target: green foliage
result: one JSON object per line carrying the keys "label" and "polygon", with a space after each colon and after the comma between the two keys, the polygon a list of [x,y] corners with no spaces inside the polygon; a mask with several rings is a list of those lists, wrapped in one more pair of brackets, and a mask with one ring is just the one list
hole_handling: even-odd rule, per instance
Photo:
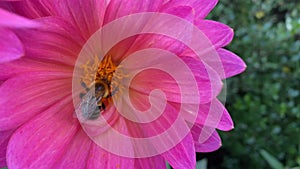
{"label": "green foliage", "polygon": [[[203,159],[199,161],[197,161],[196,168],[197,169],[207,169],[207,159]],[[167,169],[171,169],[171,166],[167,163],[166,162],[166,167]]]}
{"label": "green foliage", "polygon": [[171,168],[170,164],[166,163],[166,169],[171,169]]}
{"label": "green foliage", "polygon": [[260,153],[263,157],[268,163],[272,168],[273,169],[300,169],[300,165],[299,161],[298,164],[299,166],[291,168],[291,167],[286,166],[284,167],[285,166],[272,155],[268,152],[263,149],[260,152]]}
{"label": "green foliage", "polygon": [[[287,166],[297,166],[300,160],[300,48],[300,3],[296,0],[249,0],[245,1],[237,0],[220,0],[218,5],[209,17],[210,19],[217,20],[231,26],[235,31],[235,38],[228,48],[236,53],[243,58],[247,65],[247,70],[241,75],[232,78],[227,81],[228,94],[226,106],[230,112],[235,123],[235,130],[228,133],[222,133],[223,143],[223,157],[222,168],[235,169],[269,168],[268,162],[261,157],[260,150],[264,149],[274,155],[274,157]],[[219,168],[213,166],[216,164],[210,164],[211,168]]]}
{"label": "green foliage", "polygon": [[197,163],[196,169],[207,169],[207,159],[203,159],[199,161]]}
{"label": "green foliage", "polygon": [[277,159],[266,151],[265,150],[261,150],[260,152],[263,157],[268,163],[272,168],[273,169],[283,169],[284,167]]}

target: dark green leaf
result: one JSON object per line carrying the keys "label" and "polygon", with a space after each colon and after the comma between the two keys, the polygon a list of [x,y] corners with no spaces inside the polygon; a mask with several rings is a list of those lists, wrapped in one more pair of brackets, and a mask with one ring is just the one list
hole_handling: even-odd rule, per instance
{"label": "dark green leaf", "polygon": [[260,152],[263,157],[273,169],[284,169],[283,163],[282,165],[276,158],[266,151],[262,149]]}

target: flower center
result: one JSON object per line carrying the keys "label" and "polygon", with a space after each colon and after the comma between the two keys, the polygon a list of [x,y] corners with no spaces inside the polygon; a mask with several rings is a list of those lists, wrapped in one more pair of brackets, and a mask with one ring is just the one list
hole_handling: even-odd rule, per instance
{"label": "flower center", "polygon": [[81,67],[83,70],[83,76],[81,76],[81,85],[85,88],[86,92],[87,93],[82,93],[81,92],[80,97],[83,101],[81,102],[91,103],[95,102],[100,110],[101,111],[105,110],[106,107],[112,100],[111,96],[116,92],[117,88],[115,84],[112,84],[112,79],[114,75],[115,71],[117,67],[112,61],[111,57],[108,55],[103,58],[101,62],[100,62],[98,57],[95,57],[95,60],[91,62],[89,59],[85,64],[81,65]]}

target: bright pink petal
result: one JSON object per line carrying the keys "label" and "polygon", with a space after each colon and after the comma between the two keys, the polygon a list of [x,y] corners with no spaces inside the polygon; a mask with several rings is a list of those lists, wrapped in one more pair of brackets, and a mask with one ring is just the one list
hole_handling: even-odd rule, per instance
{"label": "bright pink petal", "polygon": [[[103,150],[100,147],[94,146],[91,150],[91,154],[88,163],[87,168],[113,168],[117,166],[121,168],[141,168],[139,166],[145,165],[146,168],[160,168],[164,168],[165,166],[164,160],[160,157],[156,157],[140,159],[132,159],[120,157],[112,154]],[[126,118],[120,117],[118,121],[111,126],[118,132],[131,137],[145,137],[150,136],[162,131],[159,129],[163,128],[162,132],[172,125],[168,120],[170,115],[172,118],[177,115],[174,110],[170,111],[166,110],[166,113],[170,113],[164,117],[157,120],[159,122],[154,122],[150,124],[135,124],[131,121],[127,120]],[[147,152],[152,146],[151,145],[140,147],[141,149],[137,149],[133,150],[131,146],[126,143],[122,143],[121,140],[114,140],[110,141],[109,137],[107,138],[103,138],[103,135],[99,135],[99,138],[105,139],[105,141],[112,142],[112,146],[125,148],[128,153],[138,151],[147,154],[145,151],[147,148]],[[155,147],[160,147],[162,142],[157,142]],[[110,129],[105,132],[109,135]],[[142,154],[140,154],[134,154],[138,156]],[[162,119],[167,119],[165,121]]]}
{"label": "bright pink petal", "polygon": [[88,160],[89,151],[91,147],[92,144],[94,144],[92,141],[82,129],[80,129],[77,133],[72,139],[72,140],[69,145],[66,149],[65,154],[63,154],[59,160],[56,163],[55,167],[52,168],[66,169],[70,169],[77,168],[82,169],[80,168],[85,168],[86,164]]}
{"label": "bright pink petal", "polygon": [[74,136],[78,130],[80,126],[76,119],[72,117],[74,110],[72,107],[72,101],[70,96],[55,105],[51,107],[40,115],[31,120],[23,126],[16,131],[9,142],[7,153],[7,158],[8,168],[21,169],[44,168],[52,168],[59,160],[66,151]]}
{"label": "bright pink petal", "polygon": [[71,95],[71,78],[72,74],[68,73],[43,72],[41,73],[29,73],[20,75],[10,79],[4,82],[0,87],[0,130],[7,130],[15,128],[19,126],[34,116],[40,113],[50,106],[56,102],[69,95]]}
{"label": "bright pink petal", "polygon": [[[227,77],[242,71],[245,69],[245,65],[242,60],[241,60],[236,56],[230,53],[231,52],[226,52],[222,49],[219,49],[229,44],[231,41],[233,37],[233,30],[229,27],[226,25],[217,22],[205,20],[200,20],[202,21],[197,21],[196,24],[201,31],[207,36],[208,40],[210,40],[212,45],[213,45],[216,51],[214,52],[209,53],[201,57],[202,60],[214,70],[218,73],[221,78],[221,79],[225,79]],[[187,56],[198,58],[193,52],[188,49],[186,49],[182,55]],[[236,72],[232,70],[231,67],[234,69],[233,67],[237,68]],[[236,64],[237,65],[233,65],[232,62]]]}
{"label": "bright pink petal", "polygon": [[36,27],[40,25],[35,22],[25,18],[9,12],[4,10],[0,8],[0,18],[1,18],[0,22],[0,26],[5,27],[23,28],[29,27]]}
{"label": "bright pink petal", "polygon": [[[135,13],[150,12],[155,12],[159,10],[162,4],[163,0],[159,0],[154,3],[150,0],[136,1],[111,0],[110,0],[107,7],[105,15],[104,25],[108,24],[108,23],[121,17],[130,15]],[[114,56],[114,60],[118,62],[123,58],[124,58],[129,54],[141,48],[145,47],[145,44],[149,46],[148,39],[141,37],[134,36],[134,37],[129,38],[121,42],[110,51],[109,53]],[[186,15],[184,10],[184,12],[180,15]],[[143,41],[147,41],[144,44]],[[168,46],[169,42],[167,45]]]}
{"label": "bright pink petal", "polygon": [[[161,49],[172,52],[173,53],[177,55],[180,55],[185,49],[186,48],[184,44],[177,40],[163,35],[143,34],[144,35],[135,36],[127,39],[118,44],[114,47],[112,49],[109,53],[113,56],[113,59],[117,62],[119,62],[127,57],[131,54],[140,50],[152,48],[156,48]],[[178,32],[178,36],[185,36],[185,38],[189,38],[189,36],[185,34]]]}
{"label": "bright pink petal", "polygon": [[181,5],[183,6],[178,6],[170,8],[162,8],[164,9],[160,12],[163,12],[177,16],[182,18],[188,21],[193,22],[195,17],[193,12],[193,8],[189,6],[185,6]]}
{"label": "bright pink petal", "polygon": [[218,53],[221,59],[226,78],[228,78],[236,75],[241,73],[241,72],[245,71],[246,67],[246,65],[242,59],[233,53],[225,49],[221,49],[223,48],[219,49],[218,48]]}
{"label": "bright pink petal", "polygon": [[197,124],[207,126],[214,128],[217,128],[221,130],[226,131],[233,129],[233,122],[228,112],[221,102],[216,99],[215,99],[211,102],[206,104],[200,105],[200,110],[197,117],[196,122]]}
{"label": "bright pink petal", "polygon": [[200,21],[196,21],[195,24],[207,37],[215,47],[217,49],[221,47],[223,47],[227,45],[232,41],[234,33],[233,34],[233,29],[226,25],[218,22],[207,20],[198,20]]}
{"label": "bright pink petal", "polygon": [[73,72],[73,68],[72,66],[68,66],[57,63],[44,62],[24,57],[23,58],[13,61],[5,63],[0,65],[0,79],[4,79],[5,80],[11,77],[21,74],[29,72],[56,72],[71,73]]}
{"label": "bright pink petal", "polygon": [[201,2],[199,2],[196,0],[194,0],[195,6],[194,10],[195,8],[196,18],[197,18],[201,19],[206,17],[216,5],[218,2],[218,0],[201,0]]}
{"label": "bright pink petal", "polygon": [[17,36],[11,31],[7,29],[4,29],[0,28],[0,63],[7,62],[18,59],[24,55],[24,51],[23,46],[21,42]]}
{"label": "bright pink petal", "polygon": [[[230,116],[230,115],[222,103],[217,99],[213,99],[211,102],[204,104],[200,104],[199,107],[199,111],[196,119],[193,115],[191,118],[190,111],[192,110],[188,109],[192,106],[197,106],[195,105],[188,105],[185,107],[183,107],[183,115],[186,120],[192,123],[196,123],[198,125],[204,126],[212,128],[216,128],[220,130],[227,131],[232,130],[234,127],[233,122]],[[173,106],[178,109],[180,108],[180,104],[176,103],[172,103]]]}
{"label": "bright pink petal", "polygon": [[[221,141],[220,137],[217,132],[213,129],[207,129],[210,131],[205,130],[203,131],[203,126],[198,125],[194,125],[191,130],[193,137],[195,145],[195,148],[196,152],[211,152],[216,150],[220,148],[222,144],[221,145]],[[201,138],[199,137],[201,132],[207,132],[205,134],[209,135],[204,137],[207,137],[204,142],[202,141],[203,137]],[[201,136],[203,136],[202,134]]]}
{"label": "bright pink petal", "polygon": [[224,109],[223,114],[217,127],[217,129],[224,131],[228,131],[233,129],[234,128],[234,124],[232,119],[229,113],[226,109]]}
{"label": "bright pink petal", "polygon": [[[66,0],[64,1],[60,1],[58,5],[55,5],[56,11],[57,11],[59,16],[61,16],[79,30],[79,34],[83,36],[86,40],[95,32],[99,29],[103,23],[104,17],[104,15],[106,11],[106,1],[104,0],[87,0],[89,1],[83,0]],[[124,0],[123,3],[125,3]]]}
{"label": "bright pink petal", "polygon": [[220,77],[216,71],[214,70],[208,65],[206,63],[194,58],[184,56],[180,58],[191,68],[191,70],[195,76],[197,83],[200,95],[200,103],[198,104],[204,104],[209,102],[212,100],[217,97],[217,95],[221,92],[223,85],[222,81]]}
{"label": "bright pink petal", "polygon": [[94,144],[93,144],[90,149],[90,153],[88,159],[86,168],[89,169],[96,169],[94,168],[101,169],[115,168],[120,169],[134,169],[134,159],[126,158],[119,156],[115,155],[104,150],[99,147],[98,145]]}
{"label": "bright pink petal", "polygon": [[[160,116],[155,119],[151,120],[151,122],[143,123],[138,123],[130,121],[126,119],[126,124],[128,125],[128,129],[133,136],[134,137],[151,137],[159,135],[166,131],[173,125],[179,114],[177,110],[169,104],[167,103],[164,110],[162,110],[163,112]],[[150,104],[148,100],[149,99],[147,95],[144,95],[135,93],[133,94],[132,95],[132,103],[134,107],[141,111],[144,111],[150,108]],[[170,137],[175,140],[176,138],[175,134],[174,135],[174,137]],[[185,126],[185,124],[183,120],[182,121],[182,125]],[[159,111],[158,109],[154,109],[153,111]],[[124,110],[123,114],[124,113],[129,113]],[[174,132],[171,134],[175,133],[181,135],[176,132]],[[155,113],[151,111],[152,115]]]}
{"label": "bright pink petal", "polygon": [[241,73],[242,72],[246,69],[246,65],[243,60],[233,53],[225,49],[221,48],[217,49],[217,56],[209,56],[209,55],[204,58],[206,63],[216,71],[222,79],[228,78]]}
{"label": "bright pink petal", "polygon": [[156,156],[147,158],[141,158],[135,159],[135,167],[133,168],[137,169],[141,168],[142,169],[164,169],[166,168],[166,164],[164,158],[159,155],[160,156]]}
{"label": "bright pink petal", "polygon": [[[94,143],[93,143],[90,149],[90,151],[87,162],[86,168],[89,169],[96,169],[94,168],[101,169],[113,168],[124,169],[134,169],[134,160],[136,159],[131,158],[127,158],[116,155],[103,149],[99,146]],[[128,135],[128,131],[123,119],[121,118],[112,126],[116,129]],[[128,152],[133,151],[132,147],[121,147],[123,146],[122,142],[118,142],[118,140],[113,140],[113,142],[118,144],[112,146],[120,147],[127,149]],[[109,143],[109,140],[105,140],[108,141]]]}
{"label": "bright pink petal", "polygon": [[[181,103],[182,102],[187,103],[202,104],[210,102],[213,99],[220,93],[222,86],[222,82],[218,74],[208,66],[204,63],[191,57],[183,57],[181,58],[189,68],[190,68],[191,72],[187,72],[186,70],[182,70],[181,67],[177,66],[175,71],[176,77],[172,77],[170,74],[156,69],[150,69],[140,72],[133,80],[130,87],[135,90],[141,93],[149,94],[153,89],[159,89],[163,91],[166,95],[168,101]],[[194,93],[198,91],[184,90],[179,90],[179,87],[183,88],[184,87],[188,89],[197,85],[199,90],[199,94]],[[188,80],[174,80],[179,77],[185,78]],[[185,96],[184,100],[181,99],[182,95]],[[173,64],[167,62],[163,64]],[[191,80],[191,78],[195,78],[195,80]],[[196,90],[196,86],[194,90]]]}
{"label": "bright pink petal", "polygon": [[74,65],[78,55],[84,42],[77,30],[73,27],[66,21],[58,17],[48,17],[37,20],[37,21],[44,26],[37,29],[31,30],[24,30],[17,32],[22,41],[25,47],[26,52],[26,56],[31,58],[57,62],[62,63],[69,65]]}
{"label": "bright pink petal", "polygon": [[[121,42],[113,51],[114,58],[118,60],[124,59],[125,58],[129,55],[135,52],[143,49],[152,48],[157,48],[170,51],[171,52],[175,54],[180,55],[184,50],[186,48],[184,44],[176,39],[173,39],[169,37],[163,35],[157,34],[145,34],[137,36],[136,37],[135,39],[131,38],[126,40],[126,41]],[[172,8],[171,8],[161,11],[164,13],[175,15],[184,19],[188,21],[193,22],[194,16],[192,10],[192,8],[187,6],[180,6]],[[183,37],[188,41],[191,37],[185,32],[187,31],[183,32],[178,31],[176,36],[179,38],[183,38]],[[166,25],[171,24],[166,22],[166,23],[157,24],[160,26],[160,27],[156,28],[153,29],[156,30],[161,29],[159,28],[165,29]],[[134,41],[134,43],[132,42],[129,41]]]}
{"label": "bright pink petal", "polygon": [[[150,94],[151,91],[155,89],[159,89],[166,93],[167,100],[171,101],[180,102],[181,100],[181,93],[179,87],[177,87],[181,84],[176,84],[176,81],[171,76],[166,73],[159,70],[155,70],[153,69],[151,70],[146,70],[140,73],[136,76],[132,82],[130,87],[134,90],[147,95]],[[192,97],[194,96],[190,94],[191,98]],[[188,100],[193,100],[192,98]]]}
{"label": "bright pink petal", "polygon": [[53,0],[49,1],[45,0],[41,0],[37,1],[33,0],[19,0],[19,2],[16,2],[10,3],[10,8],[16,13],[17,13],[22,16],[29,18],[33,18],[33,19],[50,16],[54,16],[57,14],[54,8],[58,4],[58,0]]}
{"label": "bright pink petal", "polygon": [[207,140],[203,143],[197,143],[196,141],[195,146],[196,153],[197,152],[210,152],[218,150],[222,145],[220,136],[219,136],[217,132],[215,131],[208,140]]}
{"label": "bright pink petal", "polygon": [[157,12],[161,6],[163,2],[163,0],[156,0],[155,3],[151,0],[135,1],[114,0],[110,0],[109,4],[108,5],[105,17],[105,24],[114,20],[121,17],[135,13],[144,12]]}
{"label": "bright pink petal", "polygon": [[163,8],[172,8],[178,6],[188,6],[192,7],[195,14],[195,18],[198,19],[202,19],[206,17],[209,13],[215,6],[217,4],[218,0],[191,0],[187,1],[179,0],[169,0],[164,6]]}
{"label": "bright pink petal", "polygon": [[[183,141],[182,141],[190,131],[184,120],[179,116],[178,110],[174,109],[168,102],[165,106],[165,109],[161,110],[156,107],[158,105],[154,103],[153,105],[155,105],[153,109],[147,116],[153,116],[158,111],[163,113],[156,117],[151,121],[146,123],[145,121],[141,120],[140,116],[135,119],[139,121],[139,123],[131,121],[126,119],[126,124],[129,131],[130,137],[141,138],[158,137],[150,142],[152,143],[146,143],[137,149],[135,148],[136,152],[141,152],[145,155],[157,155],[158,153],[162,153],[166,154],[164,158],[170,157],[169,160],[173,160],[178,152],[182,150],[184,154],[185,153],[191,153],[193,150],[189,147],[187,142]],[[135,98],[136,92],[132,97],[132,102],[134,107],[141,111],[149,108],[144,102],[147,96]],[[134,114],[136,112],[126,112],[126,107],[122,113],[128,114],[129,113],[133,114],[132,116],[138,116],[138,114]],[[191,159],[187,158],[185,163],[184,165],[191,162]],[[183,150],[183,146],[187,146],[187,150]],[[147,112],[143,112],[145,117]],[[176,146],[178,144],[177,148],[172,148]],[[190,146],[193,147],[193,142]],[[187,141],[190,139],[186,138]],[[189,152],[184,152],[185,151],[191,151]],[[127,134],[126,132],[122,134]]]}
{"label": "bright pink petal", "polygon": [[196,164],[196,158],[195,153],[194,142],[191,134],[188,134],[180,143],[173,148],[167,152],[162,154],[162,155],[169,164],[175,169],[191,169],[195,168]]}
{"label": "bright pink petal", "polygon": [[6,159],[6,153],[8,142],[10,138],[14,131],[15,130],[10,130],[8,131],[0,131],[0,168],[5,167],[7,166]]}

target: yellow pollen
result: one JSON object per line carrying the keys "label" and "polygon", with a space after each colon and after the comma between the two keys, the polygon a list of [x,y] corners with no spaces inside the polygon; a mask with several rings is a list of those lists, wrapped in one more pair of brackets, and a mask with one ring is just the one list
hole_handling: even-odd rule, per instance
{"label": "yellow pollen", "polygon": [[111,82],[115,71],[117,67],[112,61],[110,56],[105,56],[101,62],[100,63],[98,67],[98,69],[95,79],[95,81],[99,80],[103,80],[103,79],[107,80],[110,83]]}
{"label": "yellow pollen", "polygon": [[82,69],[83,69],[83,76],[81,76],[81,80],[85,85],[90,86],[91,86],[95,78],[95,76],[94,72],[98,71],[97,70],[97,69],[99,62],[100,62],[98,57],[96,56],[95,55],[94,60],[91,64],[91,61],[89,60],[84,64],[79,67]]}
{"label": "yellow pollen", "polygon": [[109,56],[105,56],[101,62],[97,56],[95,56],[93,61],[89,60],[84,64],[79,67],[82,69],[83,69],[83,76],[81,76],[81,81],[87,85],[85,86],[90,86],[100,81],[104,82],[108,85],[110,84],[114,75],[114,73],[117,67],[112,61],[111,57]]}

